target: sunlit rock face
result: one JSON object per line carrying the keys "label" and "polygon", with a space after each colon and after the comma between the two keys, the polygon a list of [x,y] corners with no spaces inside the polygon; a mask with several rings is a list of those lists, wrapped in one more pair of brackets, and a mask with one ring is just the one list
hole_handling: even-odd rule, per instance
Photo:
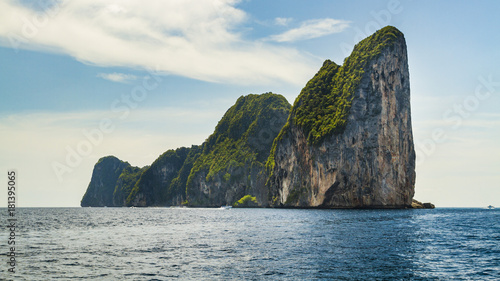
{"label": "sunlit rock face", "polygon": [[[274,153],[271,157],[274,163],[269,184],[273,198],[271,204],[275,206],[300,207],[349,208],[401,208],[410,207],[414,193],[415,175],[415,156],[412,132],[410,108],[410,86],[406,43],[403,34],[393,27],[386,27],[361,42],[355,48],[352,55],[343,63],[357,63],[365,66],[353,73],[342,73],[349,79],[346,83],[354,83],[354,89],[344,104],[350,105],[345,118],[344,126],[336,129],[331,133],[321,137],[321,126],[314,132],[322,138],[314,138],[309,129],[294,122],[298,117],[292,115],[299,110],[293,109],[288,124],[283,130],[275,143]],[[368,61],[356,61],[355,53],[359,47],[374,46],[378,48]],[[314,94],[307,96],[299,96],[293,107],[306,106]],[[332,77],[343,70],[339,68],[331,70]],[[323,122],[320,117],[314,122]],[[354,79],[356,75],[360,75],[359,80]],[[316,103],[321,107],[324,101]],[[367,53],[372,50],[362,50]]]}

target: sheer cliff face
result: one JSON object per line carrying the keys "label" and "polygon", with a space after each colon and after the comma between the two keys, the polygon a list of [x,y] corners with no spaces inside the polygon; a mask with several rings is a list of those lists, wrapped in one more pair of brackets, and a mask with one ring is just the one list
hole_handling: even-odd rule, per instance
{"label": "sheer cliff face", "polygon": [[[336,208],[395,208],[411,206],[414,193],[415,173],[415,160],[410,113],[410,91],[406,44],[402,33],[392,27],[386,27],[358,44],[351,55],[340,69],[330,71],[332,92],[315,94],[309,83],[297,99],[288,122],[275,142],[274,152],[269,158],[273,162],[269,184],[272,195],[272,204],[276,206],[325,207]],[[319,104],[326,104],[323,111],[333,108],[333,115],[337,116],[343,109],[346,113],[344,119],[326,120],[321,115],[311,121],[301,121],[300,108],[315,102]],[[371,52],[370,56],[362,58],[357,57],[359,52]],[[354,85],[351,95],[345,89]],[[356,74],[360,74],[359,80],[352,79]],[[336,87],[335,83],[343,83],[342,87]],[[339,100],[329,105],[331,99]]]}
{"label": "sheer cliff face", "polygon": [[90,206],[95,207],[114,206],[113,199],[113,195],[117,181],[120,175],[125,168],[130,167],[130,164],[122,161],[115,157],[111,156],[107,156],[100,159],[95,165],[93,170],[92,177],[86,192],[81,201],[81,206],[84,207]]}

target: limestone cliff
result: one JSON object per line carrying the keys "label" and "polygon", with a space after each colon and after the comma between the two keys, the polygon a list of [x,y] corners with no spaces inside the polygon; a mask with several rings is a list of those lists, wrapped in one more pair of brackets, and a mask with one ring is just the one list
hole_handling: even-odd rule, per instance
{"label": "limestone cliff", "polygon": [[356,45],[352,53],[344,62],[344,66],[339,66],[327,60],[315,77],[311,79],[296,100],[286,124],[275,141],[267,165],[271,175],[268,184],[271,194],[270,201],[273,206],[342,208],[393,208],[410,207],[414,193],[415,173],[415,159],[410,112],[410,87],[406,44],[403,34],[394,27],[385,27]]}
{"label": "limestone cliff", "polygon": [[193,146],[190,148],[183,147],[175,150],[169,150],[156,159],[151,166],[144,170],[126,199],[125,205],[130,206],[180,206],[186,199],[185,189],[188,173],[191,169],[193,160],[197,158],[200,150],[199,146]]}
{"label": "limestone cliff", "polygon": [[240,97],[236,102],[225,114],[219,122],[213,134],[201,146],[184,147],[167,151],[160,156],[149,166],[142,168],[134,167],[113,157],[106,157],[99,160],[94,169],[91,182],[82,202],[81,206],[177,206],[182,205],[212,207],[219,207],[223,205],[232,205],[243,199],[252,198],[243,202],[239,206],[267,206],[269,194],[265,184],[268,176],[265,170],[265,166],[273,141],[285,123],[291,106],[283,96],[270,93],[260,95],[249,95]]}
{"label": "limestone cliff", "polygon": [[129,195],[133,189],[135,185],[144,171],[150,167],[148,166],[142,168],[130,166],[124,169],[117,179],[113,194],[113,206],[125,206]]}
{"label": "limestone cliff", "polygon": [[283,96],[271,93],[242,96],[224,115],[209,138],[202,145],[166,151],[150,166],[142,168],[134,167],[113,157],[102,158],[95,166],[91,182],[82,200],[81,206],[166,206],[183,205],[205,207],[218,207],[222,205],[273,207],[366,208],[411,208],[414,193],[415,175],[415,157],[411,123],[409,75],[406,45],[403,33],[389,25],[357,44],[352,53],[341,66],[327,60],[318,72],[304,87],[292,107]]}
{"label": "limestone cliff", "polygon": [[249,95],[240,97],[235,104],[225,114],[219,122],[214,132],[203,145],[203,151],[198,159],[194,163],[187,182],[187,198],[189,206],[199,206],[214,207],[224,205],[232,205],[245,196],[249,195],[256,197],[257,205],[267,207],[269,194],[265,185],[267,178],[265,170],[265,163],[268,157],[273,141],[286,121],[291,106],[283,96],[270,93],[260,95]]}
{"label": "limestone cliff", "polygon": [[113,199],[113,195],[117,181],[123,170],[130,166],[130,163],[124,162],[113,156],[108,156],[100,159],[95,165],[93,170],[92,177],[86,192],[81,201],[81,206],[84,207],[92,206],[93,207],[114,206]]}

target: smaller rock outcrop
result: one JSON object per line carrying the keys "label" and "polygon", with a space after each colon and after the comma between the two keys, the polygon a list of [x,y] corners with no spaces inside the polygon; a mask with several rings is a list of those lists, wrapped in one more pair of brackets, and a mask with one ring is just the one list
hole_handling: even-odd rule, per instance
{"label": "smaller rock outcrop", "polygon": [[81,201],[81,207],[95,207],[114,206],[113,200],[113,196],[116,184],[123,170],[131,166],[128,162],[124,162],[113,156],[108,156],[100,159],[95,165],[93,170],[92,177],[86,192]]}
{"label": "smaller rock outcrop", "polygon": [[234,206],[232,207],[241,208],[247,208],[258,207],[260,206],[256,198],[250,195],[246,195],[232,205]]}
{"label": "smaller rock outcrop", "polygon": [[411,208],[416,209],[434,209],[435,207],[435,205],[431,203],[423,203],[414,199],[413,200],[411,206]]}

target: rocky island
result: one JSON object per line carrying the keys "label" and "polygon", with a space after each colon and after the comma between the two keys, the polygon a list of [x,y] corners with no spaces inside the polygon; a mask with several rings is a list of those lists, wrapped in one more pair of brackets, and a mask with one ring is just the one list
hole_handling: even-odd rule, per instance
{"label": "rocky island", "polygon": [[112,156],[101,158],[95,166],[90,184],[81,202],[81,206],[168,206],[219,207],[225,205],[252,207],[325,208],[409,208],[421,206],[413,202],[415,178],[415,156],[411,123],[409,72],[405,36],[394,27],[388,26],[378,31],[355,46],[352,53],[341,67],[328,59],[313,78],[309,81],[291,106],[283,96],[271,93],[243,96],[225,113],[212,133],[202,145],[167,151],[149,166],[141,168],[135,167]]}
{"label": "rocky island", "polygon": [[415,178],[415,155],[412,132],[410,108],[410,88],[406,46],[403,34],[395,28],[386,27],[356,45],[351,55],[345,59],[343,67],[327,60],[313,79],[311,79],[295,101],[287,123],[276,140],[269,161],[272,172],[270,187],[274,194],[273,204],[298,207],[315,206],[349,208],[355,207],[397,208],[410,206],[413,198]]}

